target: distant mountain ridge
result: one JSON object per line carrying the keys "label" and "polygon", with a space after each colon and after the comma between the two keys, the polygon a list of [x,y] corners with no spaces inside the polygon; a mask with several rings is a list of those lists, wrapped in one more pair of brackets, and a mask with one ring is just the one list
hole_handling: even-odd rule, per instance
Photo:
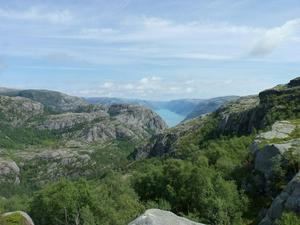
{"label": "distant mountain ridge", "polygon": [[57,91],[45,90],[32,89],[22,90],[4,88],[0,88],[0,95],[4,96],[15,97],[23,97],[38,102],[42,104],[50,110],[58,113],[62,112],[75,111],[82,107],[88,106],[88,103],[83,99],[79,97],[71,96]]}
{"label": "distant mountain ridge", "polygon": [[86,101],[92,104],[102,104],[106,105],[117,104],[131,104],[140,105],[153,109],[167,109],[178,114],[185,116],[190,112],[193,107],[194,107],[203,100],[201,99],[182,99],[166,101],[157,101],[138,99],[117,98],[103,97],[87,97]]}
{"label": "distant mountain ridge", "polygon": [[204,100],[197,104],[191,112],[186,116],[185,120],[189,120],[205,114],[210,113],[216,110],[223,105],[228,102],[237,100],[240,97],[236,96],[226,96],[224,97],[218,97],[206,100]]}
{"label": "distant mountain ridge", "polygon": [[238,96],[226,96],[222,97],[218,97],[210,99],[181,99],[166,101],[156,101],[136,99],[117,98],[103,97],[89,97],[85,100],[91,104],[102,104],[106,105],[119,104],[131,104],[144,106],[149,108],[157,112],[160,112],[157,110],[168,110],[172,112],[182,116],[184,118],[183,121],[195,118],[204,114],[212,112],[218,109],[222,105],[230,101],[235,100],[239,98]]}

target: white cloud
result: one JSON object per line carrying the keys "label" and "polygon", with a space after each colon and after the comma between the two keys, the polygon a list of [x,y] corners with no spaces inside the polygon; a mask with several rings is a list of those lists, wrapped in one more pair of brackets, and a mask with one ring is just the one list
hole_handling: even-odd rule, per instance
{"label": "white cloud", "polygon": [[163,79],[158,76],[148,76],[138,80],[129,82],[121,81],[107,81],[103,83],[97,87],[78,91],[77,95],[86,96],[122,97],[126,96],[128,98],[155,99],[171,99],[178,98],[179,95],[182,98],[189,98],[197,96],[204,96],[205,93],[210,91],[212,87],[217,90],[221,90],[236,85],[236,83],[241,81],[231,81],[219,79],[215,80],[205,80],[201,79],[197,80],[186,80],[183,76],[177,77],[173,79]]}
{"label": "white cloud", "polygon": [[278,47],[298,32],[300,31],[300,19],[294,19],[296,20],[291,20],[286,22],[286,23],[281,26],[277,27],[267,30],[264,34],[256,43],[250,53],[251,55],[256,56],[266,55],[272,52]]}
{"label": "white cloud", "polygon": [[[53,26],[49,29],[43,29],[39,32],[36,28],[31,32],[24,32],[33,36],[33,41],[26,45],[21,42],[4,49],[1,54],[9,55],[18,54],[22,56],[44,57],[48,55],[54,55],[58,60],[79,62],[97,65],[118,65],[142,63],[160,64],[178,61],[206,60],[217,61],[251,60],[248,56],[256,56],[268,54],[281,44],[287,41],[294,43],[300,42],[294,35],[299,25],[299,19],[289,21],[281,26],[270,29],[265,28],[230,24],[225,22],[201,22],[197,21],[185,22],[178,22],[155,17],[147,17],[130,17],[117,23],[95,26],[103,23],[88,23],[81,21],[75,26],[69,26],[65,29],[58,26]],[[23,11],[5,11],[0,9],[0,17],[26,19],[47,21],[51,23],[70,22],[76,17],[68,10],[57,10],[51,11],[36,7],[32,7]],[[281,57],[274,57],[270,60],[276,61],[276,59],[291,61],[299,58],[289,53],[290,45],[286,47],[286,55]]]}
{"label": "white cloud", "polygon": [[[110,27],[84,27],[66,34],[59,34],[51,38],[59,39],[74,40],[83,43],[87,43],[94,40],[94,49],[104,44],[106,48],[113,48],[106,57],[112,54],[118,54],[114,59],[119,58],[128,59],[134,57],[141,59],[145,58],[150,59],[157,59],[161,60],[165,58],[182,59],[207,60],[232,60],[237,58],[246,52],[249,47],[247,44],[254,38],[264,33],[266,29],[254,27],[232,25],[227,23],[203,23],[197,22],[177,23],[173,21],[153,17],[129,18],[118,25],[120,26]],[[95,62],[100,52],[98,50],[96,53],[90,52],[83,57]],[[84,55],[84,50],[79,53]]]}
{"label": "white cloud", "polygon": [[0,18],[16,20],[30,21],[34,21],[39,22],[44,21],[55,24],[67,24],[73,21],[74,21],[74,17],[72,13],[69,11],[65,9],[61,10],[56,10],[52,11],[46,8],[36,6],[32,6],[32,7],[26,9],[20,10],[12,10],[0,8]]}

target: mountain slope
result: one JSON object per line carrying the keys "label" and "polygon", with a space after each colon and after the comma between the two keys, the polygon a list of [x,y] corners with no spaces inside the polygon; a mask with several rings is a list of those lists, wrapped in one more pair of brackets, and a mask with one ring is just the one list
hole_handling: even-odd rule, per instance
{"label": "mountain slope", "polygon": [[44,90],[14,90],[2,88],[0,92],[0,95],[4,95],[14,97],[18,96],[30,99],[34,101],[42,103],[44,106],[51,110],[55,112],[60,112],[75,111],[83,107],[89,105],[84,100],[78,97],[70,96],[56,91]]}
{"label": "mountain slope", "polygon": [[[5,199],[0,198],[0,213],[18,210],[27,211],[36,223],[43,225],[57,225],[57,220],[65,221],[67,208],[69,224],[83,223],[117,225],[123,225],[131,222],[145,224],[160,221],[164,224],[183,220],[188,223],[201,223],[215,225],[266,225],[299,224],[300,218],[299,182],[300,160],[300,77],[285,84],[262,92],[257,96],[248,96],[229,102],[213,112],[187,121],[167,130],[157,115],[144,107],[129,105],[87,105],[76,111],[53,113],[40,103],[25,98],[15,97],[4,97],[1,137],[0,164],[0,193]],[[185,220],[165,211],[152,212],[139,217],[145,210],[154,208],[170,211],[192,221]],[[68,178],[57,182],[52,182],[62,177]],[[14,205],[16,196],[19,204]],[[23,200],[24,192],[27,199]]]}
{"label": "mountain slope", "polygon": [[[196,126],[196,129],[201,129],[203,124],[214,122],[216,127],[210,132],[215,135],[236,135],[249,134],[255,130],[260,130],[272,125],[275,122],[279,120],[299,118],[300,116],[300,85],[298,86],[298,79],[294,79],[289,84],[276,87],[262,92],[257,96],[252,96],[242,97],[235,101],[229,102],[213,113],[181,124],[174,128],[166,130],[165,132],[152,138],[150,142],[143,152],[142,148],[136,151],[136,155],[148,155],[144,152],[149,152],[150,155],[157,155],[151,153],[152,149],[156,153],[155,147],[159,146],[160,151],[170,143],[175,146],[178,139],[194,132]],[[176,140],[171,140],[174,136]],[[149,147],[150,144],[153,147]]]}
{"label": "mountain slope", "polygon": [[[296,78],[285,85],[280,85],[262,92],[257,96],[247,96],[226,104],[215,112],[186,122],[152,137],[148,142],[139,146],[132,155],[138,165],[146,163],[156,163],[156,168],[149,166],[143,169],[148,171],[141,174],[137,181],[136,190],[144,201],[148,201],[161,198],[169,202],[174,212],[181,212],[183,205],[187,208],[185,212],[194,212],[202,222],[210,224],[225,224],[223,215],[216,218],[193,200],[199,195],[203,197],[197,199],[204,204],[208,203],[202,199],[208,199],[210,194],[218,184],[210,185],[217,179],[224,179],[228,186],[232,181],[236,186],[231,189],[230,196],[238,189],[240,201],[235,203],[245,205],[246,209],[236,210],[233,217],[227,219],[231,220],[231,224],[249,224],[274,225],[281,221],[290,221],[290,224],[298,224],[300,219],[299,184],[298,180],[300,168],[300,107],[300,79]],[[215,206],[213,199],[206,207],[218,213],[222,212],[222,205]],[[240,216],[236,211],[243,212],[242,222],[233,222],[235,216]],[[190,182],[193,195],[189,195],[185,190],[189,190]],[[201,187],[198,194],[195,190],[195,183]],[[215,173],[211,181],[207,181],[211,173]],[[218,203],[222,199],[227,199],[228,195],[218,198]],[[229,202],[225,204],[227,209],[232,209]],[[194,174],[201,173],[200,171],[206,171],[198,177]],[[249,203],[242,202],[245,197]],[[202,183],[208,182],[207,187]],[[200,195],[204,191],[206,196]],[[189,168],[192,172],[188,175]]]}
{"label": "mountain slope", "polygon": [[[109,169],[118,160],[126,160],[127,155],[133,150],[133,144],[142,142],[153,135],[161,132],[167,127],[164,122],[155,112],[141,106],[127,105],[121,105],[101,106],[89,105],[80,99],[56,92],[24,90],[14,94],[5,94],[10,96],[0,96],[0,147],[0,180],[11,183],[20,182],[36,182],[56,179],[63,176],[69,177],[88,176],[98,170],[105,172],[104,168]],[[107,159],[114,158],[115,162]],[[39,173],[35,174],[38,169]]]}
{"label": "mountain slope", "polygon": [[224,96],[226,97],[211,98],[213,99],[204,100],[197,104],[189,114],[188,113],[185,119],[186,120],[192,119],[205,114],[213,112],[226,103],[232,101],[236,100],[240,97],[234,96]]}

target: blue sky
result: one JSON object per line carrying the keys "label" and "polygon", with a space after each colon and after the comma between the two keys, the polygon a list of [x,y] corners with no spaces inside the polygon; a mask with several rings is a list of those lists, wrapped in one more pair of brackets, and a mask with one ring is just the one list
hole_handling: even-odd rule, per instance
{"label": "blue sky", "polygon": [[244,95],[253,94],[279,83],[286,83],[290,79],[300,75],[300,0],[135,0],[59,0],[21,0],[0,0],[0,86],[19,88],[33,88],[57,90],[80,96],[103,96],[154,99],[204,98],[228,95]]}

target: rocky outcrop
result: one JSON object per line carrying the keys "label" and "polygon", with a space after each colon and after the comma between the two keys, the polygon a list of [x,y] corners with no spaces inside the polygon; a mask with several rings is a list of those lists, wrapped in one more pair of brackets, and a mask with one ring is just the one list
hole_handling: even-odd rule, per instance
{"label": "rocky outcrop", "polygon": [[255,170],[260,172],[264,174],[265,178],[268,180],[273,174],[274,167],[276,163],[284,164],[285,153],[290,150],[296,153],[300,148],[300,139],[297,137],[293,137],[293,133],[299,129],[300,129],[300,125],[287,121],[277,121],[272,127],[270,131],[264,132],[258,135],[255,140],[251,147],[251,150],[254,155],[254,164]]}
{"label": "rocky outcrop", "polygon": [[24,212],[20,211],[15,211],[17,212],[12,212],[6,213],[1,216],[0,215],[0,220],[1,224],[6,225],[34,225],[34,224],[32,220],[28,214]]}
{"label": "rocky outcrop", "polygon": [[7,182],[16,184],[20,183],[20,177],[19,179],[20,171],[20,170],[18,166],[14,161],[8,160],[4,160],[0,158],[0,183],[3,182]]}
{"label": "rocky outcrop", "polygon": [[275,107],[279,109],[287,103],[291,104],[291,103],[295,102],[296,103],[300,103],[300,87],[299,82],[300,78],[298,78],[291,80],[288,84],[284,85],[279,85],[273,88],[263,91],[259,94],[259,96],[261,103],[265,105],[271,107],[269,106]]}
{"label": "rocky outcrop", "polygon": [[266,215],[263,220],[258,224],[261,225],[275,225],[275,221],[280,218],[283,212],[286,211],[290,211],[294,212],[299,215],[300,215],[300,173],[298,173],[282,192],[279,196],[277,196],[268,210]]}
{"label": "rocky outcrop", "polygon": [[33,118],[41,115],[44,113],[44,109],[43,105],[37,102],[32,101],[32,100],[20,97],[14,97],[0,96],[0,120],[2,120],[2,122],[7,123],[11,126],[14,127],[23,125],[24,123]]}
{"label": "rocky outcrop", "polygon": [[171,212],[157,209],[152,209],[148,210],[142,215],[135,220],[128,224],[131,225],[202,225],[204,224],[194,222],[190,220],[178,216]]}
{"label": "rocky outcrop", "polygon": [[265,140],[280,139],[288,138],[291,134],[297,127],[297,125],[292,123],[288,121],[277,121],[272,127],[270,131],[262,133],[258,136],[258,139],[262,140],[263,139]]}

